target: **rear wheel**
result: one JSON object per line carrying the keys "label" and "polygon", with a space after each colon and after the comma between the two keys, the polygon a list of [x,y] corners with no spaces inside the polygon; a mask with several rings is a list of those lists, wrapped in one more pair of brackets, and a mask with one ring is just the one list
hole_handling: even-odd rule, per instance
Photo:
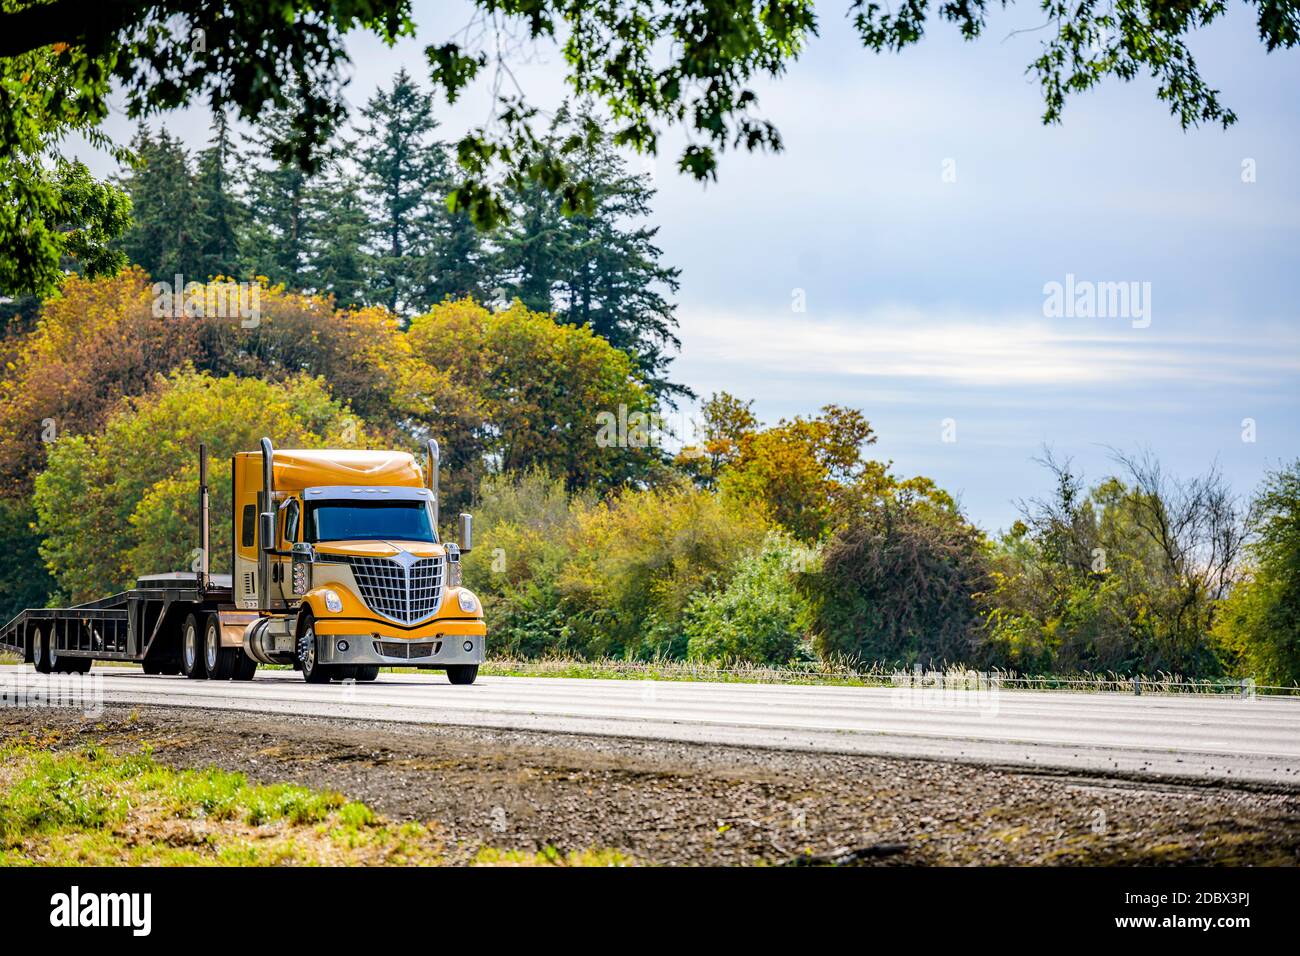
{"label": "rear wheel", "polygon": [[65,656],[58,660],[56,668],[60,673],[79,674],[83,674],[89,672],[93,663],[92,659],[83,657],[73,658]]}
{"label": "rear wheel", "polygon": [[355,677],[357,682],[371,682],[376,680],[379,674],[380,665],[357,665]]}
{"label": "rear wheel", "polygon": [[48,630],[36,629],[33,639],[32,652],[34,666],[37,672],[47,674],[53,670],[48,642]]}
{"label": "rear wheel", "polygon": [[478,665],[447,665],[447,677],[452,685],[469,685],[474,683],[476,679],[478,670]]}
{"label": "rear wheel", "polygon": [[226,680],[233,676],[237,660],[235,654],[243,655],[241,649],[221,647],[221,625],[217,614],[209,614],[205,623],[204,640],[204,665],[210,678],[216,680]]}
{"label": "rear wheel", "polygon": [[314,630],[314,621],[309,617],[303,621],[298,640],[297,651],[298,661],[306,683],[328,683],[334,675],[331,668],[319,662],[317,642]]}
{"label": "rear wheel", "polygon": [[163,673],[163,665],[161,659],[147,659],[141,662],[143,671],[147,675],[159,675]]}
{"label": "rear wheel", "polygon": [[185,619],[182,631],[182,641],[181,668],[186,677],[192,679],[204,679],[208,676],[205,665],[202,645],[203,641],[200,622],[196,615],[190,614]]}

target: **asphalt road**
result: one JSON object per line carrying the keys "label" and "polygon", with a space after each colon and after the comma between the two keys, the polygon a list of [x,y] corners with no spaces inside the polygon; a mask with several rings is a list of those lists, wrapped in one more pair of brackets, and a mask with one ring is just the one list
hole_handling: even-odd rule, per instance
{"label": "asphalt road", "polygon": [[[1008,765],[1282,783],[1300,787],[1300,699],[1240,699],[1160,695],[1085,694],[999,690],[980,692],[619,680],[482,677],[471,687],[450,686],[442,674],[384,674],[372,685],[307,685],[291,671],[262,672],[250,683],[193,681],[180,677],[151,677],[134,668],[98,667],[92,673],[109,703],[230,709],[270,714],[473,726],[836,752],[963,760]],[[28,666],[0,665],[0,689],[31,686],[44,679]]]}

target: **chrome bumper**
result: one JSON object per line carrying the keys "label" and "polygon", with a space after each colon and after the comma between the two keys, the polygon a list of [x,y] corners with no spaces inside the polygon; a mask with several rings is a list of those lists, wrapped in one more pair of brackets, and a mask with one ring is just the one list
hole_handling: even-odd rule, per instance
{"label": "chrome bumper", "polygon": [[405,639],[376,637],[371,634],[350,635],[318,635],[318,656],[322,664],[369,664],[373,665],[438,669],[450,665],[481,664],[485,658],[485,638],[481,635],[446,635],[422,639]]}

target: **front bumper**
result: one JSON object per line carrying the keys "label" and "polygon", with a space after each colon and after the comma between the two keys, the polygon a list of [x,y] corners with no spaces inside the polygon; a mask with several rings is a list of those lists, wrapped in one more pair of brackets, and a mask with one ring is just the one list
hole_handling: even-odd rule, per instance
{"label": "front bumper", "polygon": [[374,633],[318,635],[318,653],[320,662],[327,664],[378,665],[439,669],[451,665],[480,664],[485,660],[485,634],[444,633],[425,638],[405,638],[387,637]]}

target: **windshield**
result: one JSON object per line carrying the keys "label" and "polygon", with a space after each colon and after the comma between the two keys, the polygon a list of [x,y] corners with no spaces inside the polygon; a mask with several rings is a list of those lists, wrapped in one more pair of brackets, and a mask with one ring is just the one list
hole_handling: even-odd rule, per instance
{"label": "windshield", "polygon": [[422,542],[436,542],[430,507],[423,501],[369,501],[338,500],[309,503],[304,538],[311,543],[344,540],[380,540],[391,539]]}

